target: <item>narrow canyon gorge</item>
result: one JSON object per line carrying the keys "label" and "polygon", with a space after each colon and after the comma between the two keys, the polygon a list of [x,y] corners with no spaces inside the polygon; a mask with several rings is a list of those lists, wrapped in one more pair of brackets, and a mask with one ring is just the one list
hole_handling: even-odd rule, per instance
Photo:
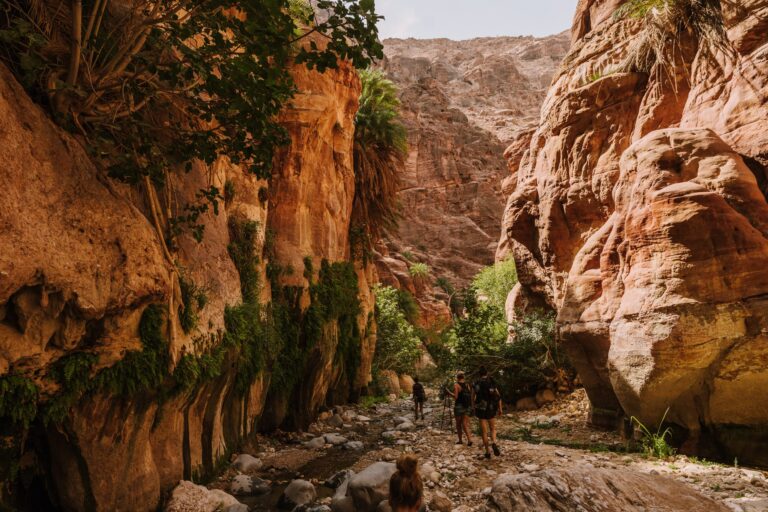
{"label": "narrow canyon gorge", "polygon": [[[577,0],[571,29],[546,37],[482,37],[465,40],[378,37],[373,1],[275,2],[193,4],[113,1],[8,0],[0,24],[0,377],[0,510],[224,512],[287,510],[310,512],[387,511],[390,480],[403,453],[419,457],[420,504],[430,511],[768,511],[768,333],[768,0]],[[493,455],[478,436],[475,447],[455,442],[452,398],[443,390],[461,370],[477,381],[487,365],[502,390]],[[414,376],[426,383],[426,417],[413,419]]]}

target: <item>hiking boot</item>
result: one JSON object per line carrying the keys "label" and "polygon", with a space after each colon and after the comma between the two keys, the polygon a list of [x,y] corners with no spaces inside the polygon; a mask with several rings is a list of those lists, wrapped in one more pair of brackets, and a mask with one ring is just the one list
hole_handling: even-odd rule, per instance
{"label": "hiking boot", "polygon": [[491,454],[488,452],[487,451],[484,455],[485,460],[486,459],[490,459],[491,458]]}
{"label": "hiking boot", "polygon": [[459,445],[463,445],[463,444],[462,440],[459,440],[454,444]]}
{"label": "hiking boot", "polygon": [[500,451],[497,445],[494,443],[492,446],[493,452],[496,457],[500,456]]}
{"label": "hiking boot", "polygon": [[467,444],[468,447],[471,447],[473,444],[472,440],[471,442],[470,440]]}

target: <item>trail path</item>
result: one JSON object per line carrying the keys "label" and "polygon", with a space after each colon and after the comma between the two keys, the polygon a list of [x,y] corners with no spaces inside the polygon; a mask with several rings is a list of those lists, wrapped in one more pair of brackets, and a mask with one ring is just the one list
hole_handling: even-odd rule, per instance
{"label": "trail path", "polygon": [[[439,493],[450,500],[450,510],[461,512],[485,510],[495,480],[504,473],[537,475],[546,470],[561,471],[565,474],[578,470],[600,468],[619,474],[624,470],[656,479],[660,485],[669,478],[680,482],[734,511],[741,512],[768,511],[768,474],[760,470],[715,464],[678,455],[666,461],[645,458],[641,453],[625,453],[625,443],[616,433],[593,430],[585,424],[588,402],[582,389],[536,411],[508,413],[499,422],[499,445],[503,455],[484,460],[481,439],[475,435],[473,447],[455,444],[456,439],[448,424],[448,410],[441,429],[442,406],[431,392],[425,422],[414,422],[410,399],[400,399],[368,408],[348,407],[337,409],[337,414],[326,413],[304,434],[282,434],[260,438],[258,450],[253,453],[264,465],[252,475],[271,482],[273,490],[267,495],[237,498],[255,511],[276,510],[280,496],[288,483],[294,479],[307,479],[315,485],[318,497],[311,510],[328,510],[334,490],[323,484],[337,472],[348,469],[358,472],[378,461],[393,461],[404,451],[411,451],[419,457],[426,486],[426,503],[431,503]],[[237,471],[231,467],[208,487],[229,491]],[[319,447],[313,449],[306,445],[314,439]],[[326,441],[341,443],[335,447]]]}

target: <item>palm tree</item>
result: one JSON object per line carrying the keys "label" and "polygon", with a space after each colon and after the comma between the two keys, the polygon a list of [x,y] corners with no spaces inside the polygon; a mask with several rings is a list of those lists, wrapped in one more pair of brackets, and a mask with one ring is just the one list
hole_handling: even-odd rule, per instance
{"label": "palm tree", "polygon": [[365,70],[360,73],[362,84],[359,109],[355,121],[354,165],[355,177],[355,192],[352,227],[363,231],[368,243],[379,238],[384,229],[395,227],[398,219],[397,204],[397,195],[399,183],[399,172],[403,165],[407,154],[407,132],[400,120],[400,102],[397,96],[397,87],[378,70]]}

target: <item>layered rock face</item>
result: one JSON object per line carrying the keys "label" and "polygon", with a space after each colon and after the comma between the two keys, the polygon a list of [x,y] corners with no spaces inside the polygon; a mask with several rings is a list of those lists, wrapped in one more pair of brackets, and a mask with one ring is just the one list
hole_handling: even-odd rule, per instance
{"label": "layered rock face", "polygon": [[615,12],[624,1],[580,1],[574,24],[572,48],[547,97],[538,128],[508,151],[515,186],[507,201],[498,257],[515,256],[521,283],[513,298],[518,307],[531,300],[557,310],[560,334],[588,391],[594,423],[611,425],[622,413],[654,426],[669,408],[667,420],[684,428],[688,435],[685,448],[694,450],[709,443],[722,456],[766,463],[768,454],[759,448],[768,422],[765,343],[768,283],[764,271],[768,248],[768,206],[764,195],[768,154],[768,1],[721,2],[705,30],[688,29],[677,32],[664,47],[675,67],[641,72],[624,65],[652,28],[649,18],[635,18]]}
{"label": "layered rock face", "polygon": [[[20,455],[23,480],[10,499],[39,510],[49,489],[52,501],[63,510],[156,510],[164,493],[180,480],[211,474],[234,448],[260,427],[305,424],[325,402],[344,399],[368,383],[375,338],[368,319],[373,309],[369,283],[376,278],[372,266],[355,265],[360,304],[353,319],[359,333],[355,367],[338,358],[341,327],[336,320],[325,323],[319,343],[304,347],[304,338],[297,339],[303,364],[289,370],[305,377],[285,394],[275,393],[271,365],[244,382],[239,359],[230,349],[221,353],[220,372],[209,378],[194,378],[181,388],[175,368],[184,357],[215,353],[228,327],[225,317],[235,311],[244,312],[238,323],[253,321],[251,309],[237,309],[243,302],[244,276],[231,255],[237,229],[252,229],[246,249],[253,254],[262,314],[276,286],[299,290],[298,312],[310,307],[309,283],[317,283],[322,262],[351,268],[348,230],[354,189],[351,150],[360,85],[355,71],[347,63],[322,75],[299,67],[293,72],[300,92],[282,116],[293,143],[278,159],[275,174],[267,183],[222,160],[210,168],[195,166],[182,183],[171,182],[164,194],[172,194],[175,205],[192,202],[198,189],[212,185],[233,190],[217,216],[207,215],[204,240],[199,244],[186,235],[179,237],[173,263],[165,256],[142,190],[127,188],[102,177],[79,142],[52,124],[5,68],[0,69],[0,160],[3,166],[0,211],[0,378],[12,375],[36,383],[44,399],[64,390],[51,375],[54,368],[74,353],[99,355],[89,375],[114,366],[116,378],[131,378],[118,369],[142,350],[147,359],[146,332],[165,340],[169,365],[163,386],[116,394],[107,386],[80,399],[62,422],[33,421],[24,445],[2,425],[3,480]],[[177,274],[204,289],[207,299],[194,328],[185,333],[175,311],[182,301]],[[165,312],[160,324],[147,324],[148,305]],[[266,275],[268,264],[288,270]],[[306,272],[305,261],[313,262],[314,272]]]}
{"label": "layered rock face", "polygon": [[408,128],[410,149],[399,195],[404,217],[397,232],[389,235],[380,251],[378,266],[382,281],[416,292],[426,324],[449,315],[446,306],[448,298],[440,289],[413,283],[407,271],[412,261],[428,262],[435,277],[445,278],[457,289],[466,286],[479,269],[493,262],[504,198],[500,182],[507,172],[502,152],[513,134],[537,121],[540,106],[555,69],[567,50],[568,35],[563,34],[546,38],[518,37],[483,38],[465,41],[397,39],[385,40],[386,74],[400,87],[404,121]]}

